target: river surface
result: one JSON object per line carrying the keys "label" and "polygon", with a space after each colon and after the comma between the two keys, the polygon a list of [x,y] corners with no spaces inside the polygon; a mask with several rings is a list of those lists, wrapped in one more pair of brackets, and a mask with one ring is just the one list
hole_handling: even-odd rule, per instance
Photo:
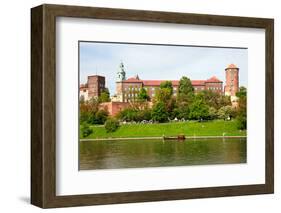
{"label": "river surface", "polygon": [[169,141],[160,139],[146,140],[95,141],[80,141],[80,147],[79,164],[80,170],[107,169],[130,168],[158,167],[169,166],[205,165],[212,164],[223,164],[246,163],[247,158],[246,153],[246,138],[213,138],[211,139],[188,139],[184,141],[171,140]]}

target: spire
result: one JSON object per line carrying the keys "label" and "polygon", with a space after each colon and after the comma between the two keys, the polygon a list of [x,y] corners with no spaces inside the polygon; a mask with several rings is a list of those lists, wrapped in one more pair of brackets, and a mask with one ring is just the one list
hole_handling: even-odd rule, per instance
{"label": "spire", "polygon": [[121,81],[126,80],[126,74],[123,62],[121,60],[120,66],[119,64],[119,68],[117,74],[117,81]]}

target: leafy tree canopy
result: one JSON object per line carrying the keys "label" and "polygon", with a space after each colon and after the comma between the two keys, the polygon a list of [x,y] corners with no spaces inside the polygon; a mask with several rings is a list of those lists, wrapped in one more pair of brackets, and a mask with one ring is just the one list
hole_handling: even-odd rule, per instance
{"label": "leafy tree canopy", "polygon": [[166,90],[171,97],[173,93],[173,89],[172,82],[170,81],[164,81],[166,82],[162,82],[160,85],[160,89],[166,89]]}
{"label": "leafy tree canopy", "polygon": [[191,80],[185,76],[184,76],[180,79],[179,84],[177,98],[177,102],[184,102],[191,103],[194,96],[194,89],[192,85]]}
{"label": "leafy tree canopy", "polygon": [[148,95],[146,90],[142,87],[139,92],[138,96],[138,100],[141,101],[149,101],[149,95]]}
{"label": "leafy tree canopy", "polygon": [[245,87],[241,86],[239,89],[239,90],[236,94],[236,96],[240,98],[241,97],[246,97],[247,95],[247,89]]}
{"label": "leafy tree canopy", "polygon": [[153,107],[151,115],[152,115],[152,119],[159,122],[166,122],[168,119],[168,112],[167,110],[164,102],[160,102],[156,103]]}
{"label": "leafy tree canopy", "polygon": [[207,119],[209,115],[209,108],[208,106],[201,97],[197,97],[194,101],[190,106],[190,111],[189,115],[190,119],[194,119],[196,120],[203,119]]}
{"label": "leafy tree canopy", "polygon": [[161,88],[157,90],[156,93],[156,99],[155,97],[156,102],[165,102],[165,103],[169,101],[171,98],[171,92],[169,88]]}
{"label": "leafy tree canopy", "polygon": [[101,93],[99,97],[99,102],[101,103],[106,102],[110,102],[110,94],[108,88],[105,88]]}
{"label": "leafy tree canopy", "polygon": [[233,108],[230,106],[225,106],[221,107],[218,111],[218,116],[220,119],[224,119],[225,120],[232,117],[234,112],[233,113]]}

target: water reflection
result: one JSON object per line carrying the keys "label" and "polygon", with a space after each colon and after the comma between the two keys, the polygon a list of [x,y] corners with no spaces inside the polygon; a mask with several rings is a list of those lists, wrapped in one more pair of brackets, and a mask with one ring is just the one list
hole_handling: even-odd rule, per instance
{"label": "water reflection", "polygon": [[110,141],[90,141],[80,142],[80,170],[99,169],[133,168],[152,167],[173,166],[196,165],[217,164],[246,163],[246,138],[227,138],[222,139],[193,139],[182,141],[145,140],[132,140]]}

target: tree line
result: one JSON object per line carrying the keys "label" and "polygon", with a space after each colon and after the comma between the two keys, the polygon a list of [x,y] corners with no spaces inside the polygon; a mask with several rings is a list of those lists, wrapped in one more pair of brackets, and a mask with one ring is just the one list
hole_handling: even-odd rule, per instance
{"label": "tree line", "polygon": [[[108,131],[116,130],[118,127],[119,121],[134,122],[150,121],[162,123],[174,120],[193,120],[204,121],[218,119],[230,120],[234,118],[237,119],[237,128],[242,129],[242,130],[247,128],[247,92],[245,87],[240,87],[239,91],[236,95],[238,98],[238,104],[237,108],[232,107],[230,97],[225,95],[216,93],[210,90],[205,90],[195,93],[191,81],[188,77],[183,76],[180,80],[176,96],[173,95],[173,87],[171,81],[166,81],[161,83],[159,88],[155,92],[155,97],[151,100],[145,89],[141,88],[135,101],[131,103],[131,106],[126,108],[121,111],[113,118],[109,116],[108,111],[100,108],[99,103],[110,101],[108,90],[103,93],[103,95],[96,99],[94,98],[88,101],[80,100],[80,124],[86,127],[92,124],[107,124],[108,120]],[[153,101],[152,107],[151,108],[148,101]],[[89,128],[86,128],[86,133]]]}
{"label": "tree line", "polygon": [[238,100],[238,107],[233,109],[230,97],[209,90],[205,90],[195,93],[190,79],[184,76],[180,79],[176,97],[173,94],[173,87],[171,81],[162,82],[156,92],[155,98],[153,100],[153,107],[151,108],[147,105],[149,98],[146,90],[142,88],[139,93],[138,99],[133,103],[131,107],[125,109],[118,114],[117,118],[124,121],[134,121],[138,122],[144,120],[153,120],[161,123],[173,120],[200,120],[198,121],[220,119],[229,120],[235,118],[238,120],[238,129],[246,129],[246,99],[247,93],[245,87],[241,87],[237,94]]}

